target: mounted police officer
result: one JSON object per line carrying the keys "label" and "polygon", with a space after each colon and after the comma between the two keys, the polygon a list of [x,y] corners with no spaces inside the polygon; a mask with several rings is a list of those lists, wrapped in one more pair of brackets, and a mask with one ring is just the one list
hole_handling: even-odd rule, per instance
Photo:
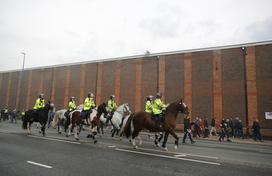
{"label": "mounted police officer", "polygon": [[68,109],[65,113],[65,116],[68,120],[70,112],[74,111],[76,108],[75,97],[72,96],[69,101],[68,105]]}
{"label": "mounted police officer", "polygon": [[44,108],[45,104],[44,95],[42,92],[36,100],[35,104],[33,108],[34,110],[38,111],[43,108]]}
{"label": "mounted police officer", "polygon": [[90,92],[89,92],[84,102],[83,106],[83,110],[81,114],[81,118],[85,119],[89,116],[92,111],[93,107],[94,109],[96,105],[95,106],[94,98],[94,94]]}
{"label": "mounted police officer", "polygon": [[156,94],[156,98],[153,104],[152,108],[153,118],[155,121],[155,122],[159,128],[161,126],[160,124],[163,120],[163,112],[166,108],[166,106],[161,99],[161,97],[162,97],[160,93],[159,92]]}
{"label": "mounted police officer", "polygon": [[109,99],[107,103],[107,110],[108,112],[106,124],[107,124],[109,120],[111,120],[112,117],[114,113],[117,108],[117,105],[115,101],[115,95],[110,95]]}
{"label": "mounted police officer", "polygon": [[145,112],[152,114],[153,106],[153,97],[154,96],[150,95],[146,97]]}

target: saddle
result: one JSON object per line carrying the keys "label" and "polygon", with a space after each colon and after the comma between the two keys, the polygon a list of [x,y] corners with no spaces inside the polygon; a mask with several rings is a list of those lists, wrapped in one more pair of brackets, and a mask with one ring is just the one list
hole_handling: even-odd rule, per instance
{"label": "saddle", "polygon": [[151,115],[151,119],[156,122],[160,122],[160,123],[164,122],[165,118],[165,111],[161,111],[163,112],[160,114],[155,115],[155,114],[152,113]]}

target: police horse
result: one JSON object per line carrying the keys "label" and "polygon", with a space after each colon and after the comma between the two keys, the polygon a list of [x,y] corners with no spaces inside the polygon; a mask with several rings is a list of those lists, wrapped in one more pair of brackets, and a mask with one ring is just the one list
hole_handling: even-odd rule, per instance
{"label": "police horse", "polygon": [[38,111],[32,109],[25,112],[25,117],[23,119],[23,123],[22,125],[23,129],[27,129],[27,133],[30,134],[31,134],[31,126],[33,122],[39,122],[41,126],[41,131],[43,136],[45,136],[45,129],[47,122],[50,109],[51,110],[53,110],[54,104],[49,101],[44,105],[46,106]]}
{"label": "police horse", "polygon": [[56,128],[57,126],[57,131],[60,135],[62,132],[61,126],[63,126],[64,128],[65,120],[66,120],[65,113],[67,110],[65,109],[62,109],[55,112],[55,113],[51,124],[53,128]]}
{"label": "police horse", "polygon": [[[65,114],[67,110],[68,109],[62,109],[55,112],[55,113],[51,124],[53,128],[56,128],[57,126],[57,131],[60,135],[62,132],[62,126],[64,129],[66,134],[66,132],[69,124],[68,120],[70,120],[66,118]],[[83,105],[81,104],[75,109],[80,110],[84,109],[83,108]]]}
{"label": "police horse", "polygon": [[[78,140],[79,140],[79,136],[80,130],[82,125],[89,125],[90,127],[90,135],[91,137],[94,141],[95,144],[97,141],[95,138],[96,133],[97,135],[97,128],[94,128],[99,126],[100,120],[99,120],[101,115],[107,113],[106,109],[106,105],[107,104],[103,103],[97,107],[97,111],[96,109],[93,109],[90,115],[88,116],[86,121],[80,116],[81,110],[76,110],[71,112],[70,115],[70,122],[68,126],[68,129],[66,133],[66,137],[68,137],[70,135],[71,131],[71,129],[74,129],[75,130],[74,135],[75,139]],[[86,122],[88,123],[90,124],[86,124]]]}
{"label": "police horse", "polygon": [[137,112],[131,115],[128,119],[126,124],[124,128],[124,133],[127,138],[131,138],[132,144],[134,148],[138,148],[137,147],[135,139],[136,137],[140,139],[141,144],[141,140],[139,136],[140,131],[144,129],[148,130],[151,132],[163,132],[165,133],[163,142],[162,147],[165,150],[167,150],[166,145],[167,140],[170,133],[175,139],[175,148],[176,150],[179,144],[179,139],[175,132],[176,122],[177,116],[179,112],[184,113],[187,117],[189,114],[189,110],[187,106],[183,103],[182,98],[181,100],[170,104],[166,109],[163,122],[162,121],[161,127],[157,125],[156,124],[151,118],[151,114],[150,114],[146,112]]}
{"label": "police horse", "polygon": [[[110,125],[112,126],[111,137],[114,137],[115,134],[121,134],[123,130],[122,129],[123,124],[125,124],[127,120],[131,113],[131,111],[128,105],[128,103],[123,103],[125,104],[120,105],[113,114],[109,121]],[[108,113],[104,113],[99,116],[100,120],[97,128],[100,129],[103,135],[103,127],[108,124],[106,124],[108,116],[107,118]],[[91,113],[91,122],[93,117]],[[92,126],[92,128],[96,128],[96,126]],[[106,106],[106,104],[103,105]]]}

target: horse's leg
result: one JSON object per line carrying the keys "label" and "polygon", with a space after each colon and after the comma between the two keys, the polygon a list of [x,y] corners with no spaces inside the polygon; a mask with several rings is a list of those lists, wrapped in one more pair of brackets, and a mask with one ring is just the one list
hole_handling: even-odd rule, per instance
{"label": "horse's leg", "polygon": [[31,126],[30,122],[28,122],[27,127],[27,134],[30,135],[31,133]]}
{"label": "horse's leg", "polygon": [[116,128],[114,126],[113,129],[111,133],[111,136],[113,139],[116,132]]}
{"label": "horse's leg", "polygon": [[138,134],[137,138],[139,141],[138,145],[139,143],[139,146],[141,146],[143,142],[142,143],[142,139]]}
{"label": "horse's leg", "polygon": [[156,147],[159,147],[160,145],[158,141],[158,137],[157,133],[155,133],[155,137],[154,142]]}
{"label": "horse's leg", "polygon": [[163,145],[162,143],[162,148],[167,151],[168,149],[166,147],[166,143],[168,139],[169,133],[170,132],[166,132],[164,138]]}
{"label": "horse's leg", "polygon": [[77,124],[76,123],[74,127],[75,133],[74,131],[74,136],[76,140],[79,140],[78,133],[79,135],[79,129]]}
{"label": "horse's leg", "polygon": [[131,141],[132,139],[132,144],[135,149],[139,148],[138,147],[136,144],[135,138],[139,135],[139,130],[135,129],[134,129],[132,134],[132,138]]}
{"label": "horse's leg", "polygon": [[44,137],[45,135],[46,122],[44,123],[43,123],[41,128],[42,134]]}
{"label": "horse's leg", "polygon": [[176,140],[175,141],[175,146],[174,146],[175,148],[176,150],[179,144],[179,138],[174,131],[174,130],[171,129],[169,132]]}
{"label": "horse's leg", "polygon": [[163,138],[163,133],[161,131],[159,134],[160,136],[158,140],[159,143]]}
{"label": "horse's leg", "polygon": [[103,126],[104,128],[103,121],[101,124],[101,131],[102,135],[104,135]]}
{"label": "horse's leg", "polygon": [[71,134],[72,122],[71,125],[70,123],[66,132],[66,137],[69,137]]}

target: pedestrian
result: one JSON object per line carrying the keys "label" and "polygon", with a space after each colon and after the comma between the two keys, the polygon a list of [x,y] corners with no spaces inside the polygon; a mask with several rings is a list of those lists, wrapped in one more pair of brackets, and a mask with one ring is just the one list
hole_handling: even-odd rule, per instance
{"label": "pedestrian", "polygon": [[217,134],[217,133],[215,125],[216,125],[215,118],[212,118],[211,123],[210,136],[213,135],[213,132],[216,136]]}
{"label": "pedestrian", "polygon": [[185,144],[185,139],[186,141],[187,136],[189,136],[189,138],[192,144],[196,142],[192,139],[191,134],[192,130],[191,129],[192,123],[190,123],[190,120],[188,116],[184,118],[184,131],[183,144]]}
{"label": "pedestrian", "polygon": [[229,128],[228,124],[229,120],[227,118],[226,122],[224,118],[223,118],[220,125],[221,129],[221,133],[219,139],[219,140],[221,143],[223,139],[224,142],[224,138],[227,137],[227,141],[230,142],[232,141],[229,139],[229,135],[228,128]]}
{"label": "pedestrian", "polygon": [[238,129],[239,117],[236,117],[233,123],[234,133],[234,137],[237,137],[238,135]]}
{"label": "pedestrian", "polygon": [[234,126],[232,118],[230,118],[229,122],[230,132],[230,136],[233,137],[234,135]]}
{"label": "pedestrian", "polygon": [[258,119],[256,119],[253,123],[252,129],[253,133],[253,137],[254,141],[258,140],[262,142],[262,136],[260,132],[260,128],[261,130]]}
{"label": "pedestrian", "polygon": [[204,137],[204,122],[201,117],[200,119],[199,117],[199,131],[200,135]]}
{"label": "pedestrian", "polygon": [[204,138],[210,137],[209,136],[209,131],[208,118],[204,118]]}
{"label": "pedestrian", "polygon": [[10,117],[11,115],[11,123],[17,123],[16,120],[17,112],[15,108],[12,112],[11,110]]}
{"label": "pedestrian", "polygon": [[199,119],[197,116],[196,119],[194,123],[194,128],[193,137],[196,137],[198,135],[199,138],[200,136],[200,128]]}
{"label": "pedestrian", "polygon": [[237,137],[238,137],[242,139],[244,139],[243,129],[242,120],[240,119],[237,124],[237,134],[238,132]]}

